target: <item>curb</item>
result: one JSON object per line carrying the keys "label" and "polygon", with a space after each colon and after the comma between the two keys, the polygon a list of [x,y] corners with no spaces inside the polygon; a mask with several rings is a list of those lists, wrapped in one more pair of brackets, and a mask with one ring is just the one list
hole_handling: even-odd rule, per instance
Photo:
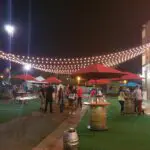
{"label": "curb", "polygon": [[74,116],[70,116],[66,119],[65,120],[62,124],[49,135],[38,145],[31,150],[62,150],[63,148],[63,144],[62,140],[64,131],[68,129],[69,127],[73,127],[76,128],[78,124],[86,112],[88,107],[84,105],[82,109],[83,110],[79,110],[78,108],[76,115]]}

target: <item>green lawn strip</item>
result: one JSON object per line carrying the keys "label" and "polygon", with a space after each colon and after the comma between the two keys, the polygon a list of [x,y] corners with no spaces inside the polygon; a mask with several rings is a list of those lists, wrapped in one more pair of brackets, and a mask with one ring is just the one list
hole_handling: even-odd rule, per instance
{"label": "green lawn strip", "polygon": [[[38,100],[32,100],[30,101],[26,104],[18,104],[10,103],[7,101],[0,101],[0,123],[8,122],[9,121],[15,118],[24,116],[29,115],[33,112],[36,111],[38,111],[40,107],[40,101]],[[85,98],[84,97],[83,102],[87,102],[88,100],[89,99]],[[89,95],[84,95],[87,96]]]}
{"label": "green lawn strip", "polygon": [[88,111],[81,121],[77,129],[78,132],[80,136],[80,149],[82,150],[86,149],[87,150],[134,150],[132,149],[141,150],[149,150],[149,145],[150,129],[149,131],[150,125],[150,117],[146,116],[137,116],[133,115],[125,116],[120,116],[119,110],[120,108],[117,100],[113,99],[108,101],[112,103],[111,104],[108,108],[108,120],[107,125],[108,123],[109,130],[104,132],[93,132],[87,129],[87,127],[89,120],[90,111]]}
{"label": "green lawn strip", "polygon": [[7,103],[9,104],[0,103],[0,123],[6,122],[13,119],[14,118],[28,115],[32,113],[34,111],[35,111],[39,110],[40,104],[38,100],[32,100],[27,103],[29,104],[19,104]]}

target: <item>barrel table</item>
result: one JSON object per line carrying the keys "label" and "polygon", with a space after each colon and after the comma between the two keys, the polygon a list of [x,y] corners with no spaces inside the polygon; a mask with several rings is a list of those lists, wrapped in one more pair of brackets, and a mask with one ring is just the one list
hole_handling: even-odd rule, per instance
{"label": "barrel table", "polygon": [[90,106],[91,110],[90,121],[89,129],[97,131],[103,131],[108,130],[107,125],[107,113],[106,106],[110,105],[110,103],[106,102],[100,102],[96,103],[85,103],[85,104]]}
{"label": "barrel table", "polygon": [[125,100],[124,105],[124,113],[127,114],[135,114],[135,103],[133,99],[131,98],[129,98]]}

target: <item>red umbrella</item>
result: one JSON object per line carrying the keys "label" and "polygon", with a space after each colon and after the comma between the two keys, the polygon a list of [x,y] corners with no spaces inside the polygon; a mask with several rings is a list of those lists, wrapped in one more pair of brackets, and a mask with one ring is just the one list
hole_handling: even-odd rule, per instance
{"label": "red umbrella", "polygon": [[96,80],[91,79],[91,80],[88,81],[88,84],[96,84]]}
{"label": "red umbrella", "polygon": [[36,80],[32,75],[26,74],[20,74],[22,75],[17,75],[14,77],[13,78],[27,81],[28,80],[32,80],[36,81]]}
{"label": "red umbrella", "polygon": [[119,78],[110,79],[113,81],[126,80],[142,80],[144,78],[142,78],[136,74],[134,74],[129,72],[125,72],[124,71],[125,75]]}
{"label": "red umbrella", "polygon": [[120,77],[125,74],[115,69],[108,67],[105,66],[100,64],[93,64],[91,65],[90,65],[84,68],[81,68],[81,69],[77,71],[72,74],[74,76],[78,76],[82,75],[80,76],[91,79],[92,78],[97,78],[95,79],[104,78],[109,78],[116,77]]}
{"label": "red umbrella", "polygon": [[55,77],[50,77],[46,79],[45,82],[58,84],[61,83],[61,80],[60,80]]}
{"label": "red umbrella", "polygon": [[89,79],[88,84],[109,84],[111,81],[107,79],[100,79],[98,80],[90,80]]}
{"label": "red umbrella", "polygon": [[97,80],[97,83],[100,84],[107,84],[111,83],[111,81],[107,79],[101,79]]}

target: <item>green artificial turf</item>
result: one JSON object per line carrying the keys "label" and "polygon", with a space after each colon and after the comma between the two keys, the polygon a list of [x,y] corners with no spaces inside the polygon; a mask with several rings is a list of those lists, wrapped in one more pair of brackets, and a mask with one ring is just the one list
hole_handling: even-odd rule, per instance
{"label": "green artificial turf", "polygon": [[[40,101],[36,99],[37,100],[32,100],[30,101],[26,104],[17,104],[9,102],[6,100],[7,101],[1,100],[0,101],[0,123],[2,123],[7,122],[13,119],[14,118],[20,117],[24,116],[29,115],[33,112],[36,111],[38,111],[40,107]],[[87,97],[86,99],[83,99],[83,101],[87,101]],[[88,96],[86,93],[85,96]]]}
{"label": "green artificial turf", "polygon": [[31,114],[34,110],[35,111],[39,110],[40,106],[40,102],[37,100],[32,100],[30,101],[26,104],[17,104],[5,102],[3,101],[4,102],[0,102],[0,123],[2,123],[12,120],[14,118],[23,116]]}
{"label": "green artificial turf", "polygon": [[108,108],[108,122],[107,122],[109,129],[108,131],[96,131],[94,132],[87,129],[87,127],[89,120],[90,111],[88,111],[82,119],[77,129],[80,139],[80,150],[150,150],[150,117],[148,116],[140,116],[132,115],[124,116],[120,116],[119,109],[119,105],[117,100],[113,99],[108,101],[112,103],[111,104]]}

